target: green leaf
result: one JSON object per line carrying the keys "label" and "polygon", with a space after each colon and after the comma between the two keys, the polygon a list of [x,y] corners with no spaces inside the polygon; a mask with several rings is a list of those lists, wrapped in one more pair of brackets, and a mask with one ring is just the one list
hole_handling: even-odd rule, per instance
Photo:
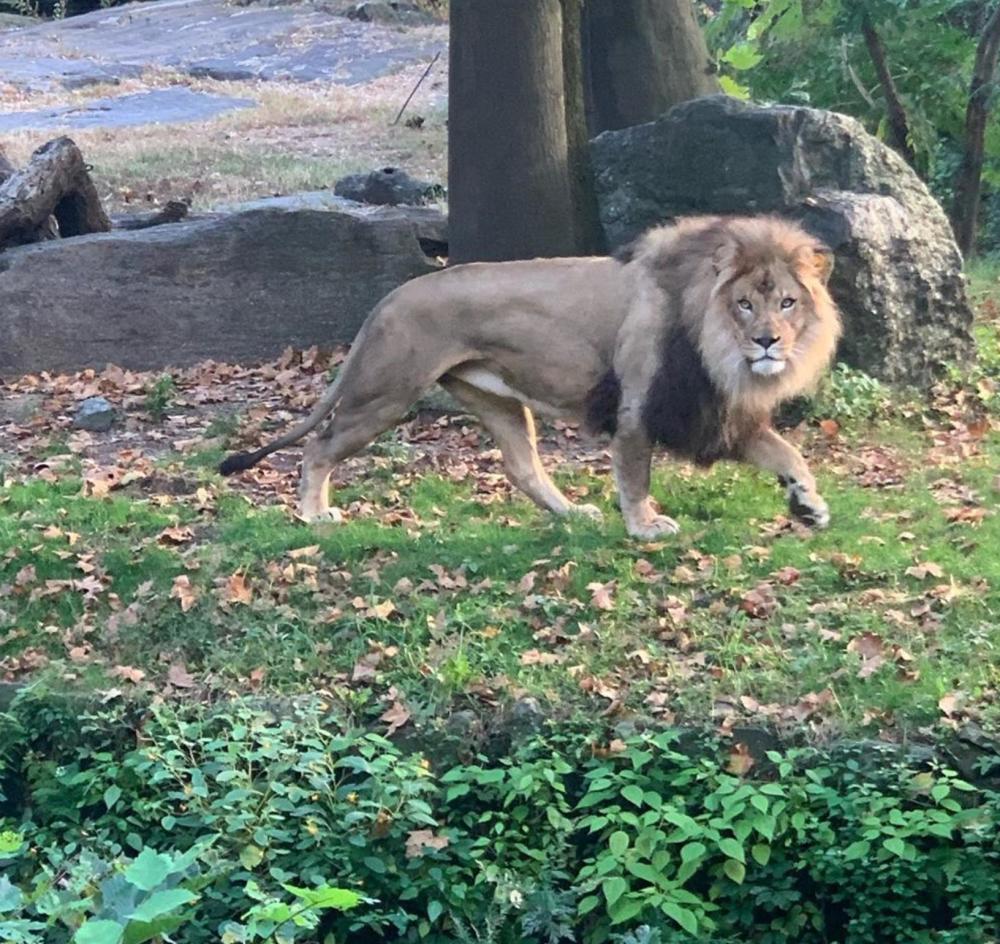
{"label": "green leaf", "polygon": [[721,74],[718,78],[721,89],[726,94],[737,99],[745,101],[750,98],[750,91],[748,87],[738,82],[730,76]]}
{"label": "green leaf", "polygon": [[434,900],[434,901],[429,902],[427,911],[428,917],[431,922],[435,922],[440,917],[444,910],[443,904],[439,901]]}
{"label": "green leaf", "polygon": [[613,906],[616,901],[628,890],[628,885],[625,879],[619,876],[615,876],[604,881],[602,885],[602,890],[609,906]]}
{"label": "green leaf", "polygon": [[95,921],[86,921],[76,932],[73,939],[73,944],[120,944],[125,929],[119,923],[108,920],[97,920]]}
{"label": "green leaf", "polygon": [[686,843],[681,849],[680,855],[682,862],[693,862],[701,859],[705,855],[706,849],[704,844],[697,841]]}
{"label": "green leaf", "polygon": [[623,855],[628,848],[629,844],[629,837],[627,833],[619,830],[611,834],[609,838],[609,847],[612,854],[619,857]]}
{"label": "green leaf", "polygon": [[22,898],[22,893],[18,887],[13,885],[7,877],[0,875],[0,914],[8,913],[13,911],[21,906]]}
{"label": "green leaf", "polygon": [[193,901],[196,897],[191,891],[181,888],[157,891],[138,906],[129,917],[133,920],[144,922],[152,922],[158,917],[169,913]]}
{"label": "green leaf", "polygon": [[261,863],[264,857],[264,852],[258,847],[252,844],[244,847],[239,854],[239,860],[242,866],[247,870],[251,870]]}
{"label": "green leaf", "polygon": [[618,900],[615,904],[609,907],[608,911],[612,924],[619,924],[627,921],[633,918],[643,910],[644,904],[641,900],[627,898],[623,898]]}
{"label": "green leaf", "polygon": [[348,890],[325,885],[312,889],[283,884],[282,887],[297,898],[307,903],[313,908],[322,909],[351,910],[362,902],[362,896],[355,892]]}
{"label": "green leaf", "polygon": [[159,854],[148,848],[144,848],[137,857],[124,872],[125,878],[132,884],[145,891],[151,891],[163,882],[170,872],[171,860],[168,856]]}
{"label": "green leaf", "polygon": [[904,841],[897,837],[890,837],[883,842],[884,848],[891,853],[900,857],[904,857],[906,850],[906,845]]}
{"label": "green leaf", "polygon": [[745,853],[742,845],[734,839],[726,837],[719,840],[718,846],[721,852],[730,858],[736,860],[741,863],[745,864]]}
{"label": "green leaf", "polygon": [[579,902],[578,909],[578,914],[582,916],[587,914],[592,911],[599,903],[600,899],[595,895],[590,895],[585,897]]}
{"label": "green leaf", "polygon": [[867,856],[871,847],[871,843],[865,840],[860,840],[852,843],[844,850],[844,857],[846,861],[856,860]]}
{"label": "green leaf", "polygon": [[732,46],[723,56],[723,61],[739,72],[748,70],[760,63],[763,57],[750,43],[743,42]]}
{"label": "green leaf", "polygon": [[675,921],[686,931],[692,935],[697,935],[698,924],[696,915],[691,911],[673,902],[668,901],[661,904],[661,910],[669,917]]}
{"label": "green leaf", "polygon": [[111,785],[104,793],[103,799],[109,811],[112,809],[122,795],[121,789],[116,785]]}
{"label": "green leaf", "polygon": [[734,859],[727,859],[723,866],[724,873],[733,881],[738,884],[742,884],[745,878],[746,869],[744,865]]}
{"label": "green leaf", "polygon": [[644,797],[643,790],[635,784],[630,784],[621,791],[621,795],[635,806],[641,808],[644,802]]}
{"label": "green leaf", "polygon": [[751,856],[760,866],[766,866],[771,858],[771,848],[769,845],[758,843],[751,848]]}

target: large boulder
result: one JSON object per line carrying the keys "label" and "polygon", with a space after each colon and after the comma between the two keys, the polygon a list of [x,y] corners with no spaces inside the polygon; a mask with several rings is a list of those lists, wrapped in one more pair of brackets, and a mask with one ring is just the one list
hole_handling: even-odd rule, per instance
{"label": "large boulder", "polygon": [[138,231],[116,231],[20,247],[0,253],[0,370],[7,374],[101,366],[111,362],[138,370],[190,364],[206,359],[252,361],[272,357],[289,345],[300,347],[352,340],[364,318],[382,297],[407,280],[439,268],[421,246],[435,252],[447,241],[443,216],[428,208],[363,207],[322,192],[244,204],[226,212]]}
{"label": "large boulder", "polygon": [[751,105],[720,94],[684,103],[654,122],[600,135],[591,143],[601,217],[609,245],[616,248],[649,227],[681,215],[703,213],[775,213],[796,219],[835,250],[836,262],[831,288],[845,319],[845,334],[839,357],[887,381],[927,385],[943,363],[959,361],[972,353],[972,313],[966,294],[961,257],[945,215],[920,179],[895,152],[867,133],[856,120],[835,113],[803,107]]}

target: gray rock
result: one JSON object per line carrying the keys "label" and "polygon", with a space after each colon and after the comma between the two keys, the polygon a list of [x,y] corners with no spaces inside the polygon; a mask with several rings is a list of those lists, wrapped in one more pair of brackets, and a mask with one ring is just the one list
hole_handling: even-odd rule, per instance
{"label": "gray rock", "polygon": [[444,196],[444,188],[434,183],[415,179],[399,168],[388,166],[368,173],[352,175],[343,178],[336,183],[334,190],[336,195],[363,203],[394,206],[399,205],[421,205]]}
{"label": "gray rock", "polygon": [[648,227],[688,213],[776,213],[797,219],[832,247],[837,257],[831,288],[846,320],[840,358],[885,380],[926,386],[943,363],[960,361],[972,354],[972,312],[967,298],[960,255],[944,213],[924,185],[900,157],[847,116],[803,107],[750,105],[725,96],[711,96],[677,106],[655,122],[600,135],[592,143],[601,219],[610,246],[618,247]]}
{"label": "gray rock", "polygon": [[433,23],[435,19],[431,14],[412,3],[389,0],[365,0],[354,5],[346,11],[348,18],[368,22],[411,25],[421,25]]}
{"label": "gray rock", "polygon": [[138,231],[117,231],[20,247],[0,253],[0,371],[14,375],[41,369],[62,370],[117,363],[136,370],[195,363],[208,358],[240,362],[273,357],[288,345],[303,347],[351,340],[374,304],[404,281],[439,268],[421,249],[420,240],[426,233],[441,235],[441,216],[428,209],[364,207],[322,192],[257,201],[206,217]]}
{"label": "gray rock", "polygon": [[[80,105],[14,112],[0,113],[0,132],[24,128],[63,128],[84,129],[100,127],[124,127],[155,123],[164,124],[207,119],[233,110],[256,107],[256,103],[249,99],[199,92],[183,87],[176,86],[108,98],[95,99]],[[69,88],[108,80],[90,76],[80,76],[63,82]]]}
{"label": "gray rock", "polygon": [[447,46],[447,26],[441,23],[413,32],[400,28],[399,21],[388,23],[352,21],[341,15],[341,4],[316,2],[238,4],[225,0],[162,0],[156,3],[131,3],[60,20],[40,22],[7,32],[0,30],[0,74],[4,81],[18,86],[50,90],[97,81],[110,81],[150,69],[164,69],[198,76],[300,82],[320,81],[348,85],[366,82],[409,63],[426,62]]}
{"label": "gray rock", "polygon": [[94,396],[83,401],[78,410],[73,422],[75,428],[91,431],[100,432],[109,430],[114,423],[115,411],[109,401],[100,396]]}
{"label": "gray rock", "polygon": [[24,425],[31,422],[34,418],[40,414],[45,397],[41,394],[29,393],[11,395],[0,399],[0,424],[11,423],[17,425]]}

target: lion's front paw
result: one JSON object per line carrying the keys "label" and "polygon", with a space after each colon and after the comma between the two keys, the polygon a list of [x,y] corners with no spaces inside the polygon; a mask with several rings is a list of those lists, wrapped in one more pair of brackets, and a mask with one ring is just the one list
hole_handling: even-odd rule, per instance
{"label": "lion's front paw", "polygon": [[635,522],[626,521],[626,528],[632,537],[644,539],[654,539],[666,535],[678,534],[680,528],[679,524],[669,516],[657,514],[641,521]]}
{"label": "lion's front paw", "polygon": [[326,523],[337,524],[341,524],[343,520],[343,513],[337,508],[332,507],[319,511],[311,512],[301,511],[299,518],[309,524],[322,524]]}
{"label": "lion's front paw", "polygon": [[603,521],[604,517],[603,513],[597,506],[590,504],[575,504],[570,506],[567,513],[570,515],[577,515],[585,517],[597,522]]}
{"label": "lion's front paw", "polygon": [[793,482],[787,486],[787,494],[790,511],[797,518],[811,527],[822,529],[828,527],[830,520],[829,508],[824,500],[818,493],[807,489],[799,483]]}

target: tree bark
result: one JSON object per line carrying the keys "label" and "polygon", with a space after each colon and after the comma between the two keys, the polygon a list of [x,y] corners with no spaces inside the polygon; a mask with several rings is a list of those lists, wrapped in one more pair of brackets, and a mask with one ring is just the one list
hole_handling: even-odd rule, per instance
{"label": "tree bark", "polygon": [[26,168],[11,174],[0,186],[0,247],[24,244],[46,237],[50,218],[55,218],[60,236],[67,237],[88,233],[109,231],[111,226],[79,150],[71,139],[63,137],[51,141],[34,152]]}
{"label": "tree bark", "polygon": [[1000,55],[1000,2],[993,9],[983,29],[977,48],[967,107],[963,158],[956,175],[954,199],[951,214],[951,221],[960,250],[966,257],[971,254],[975,246],[981,191],[986,128],[994,79]]}
{"label": "tree bark", "polygon": [[584,46],[588,119],[591,133],[631,126],[653,120],[678,103],[720,91],[706,43],[696,18],[691,0],[585,0]]}
{"label": "tree bark", "polygon": [[449,156],[450,261],[460,262],[570,255],[577,251],[564,91],[561,0],[452,0],[450,7]]}
{"label": "tree bark", "polygon": [[868,15],[864,14],[862,18],[862,33],[880,85],[887,109],[887,121],[891,146],[900,153],[911,167],[915,167],[916,159],[910,140],[909,122],[906,111],[890,71],[884,46]]}
{"label": "tree bark", "polygon": [[584,67],[582,41],[584,0],[561,0],[563,21],[562,28],[563,80],[567,135],[569,182],[574,213],[575,233],[575,252],[582,255],[600,254],[607,250],[601,226],[589,150],[589,136],[584,93]]}

